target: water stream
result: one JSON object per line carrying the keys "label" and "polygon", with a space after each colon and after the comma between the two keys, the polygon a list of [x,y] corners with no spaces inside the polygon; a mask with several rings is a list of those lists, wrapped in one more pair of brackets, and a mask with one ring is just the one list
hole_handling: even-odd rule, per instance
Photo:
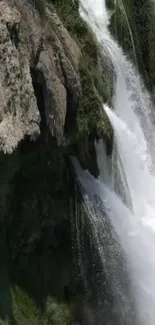
{"label": "water stream", "polygon": [[[78,177],[79,182],[88,194],[96,201],[96,197],[99,198],[104,213],[100,213],[100,229],[103,229],[105,214],[110,221],[118,237],[119,242],[124,252],[128,267],[127,271],[130,279],[130,285],[136,310],[136,319],[133,325],[154,325],[155,321],[155,202],[154,198],[155,188],[154,164],[155,150],[155,141],[153,105],[141,79],[137,71],[110,34],[108,30],[109,19],[104,0],[81,0],[81,14],[93,30],[104,54],[111,61],[115,75],[114,82],[113,106],[111,109],[106,105],[102,105],[107,114],[114,130],[115,140],[115,165],[110,162],[102,142],[96,143],[97,158],[100,174],[98,181],[87,172],[82,171],[76,161],[73,161]],[[127,305],[127,299],[122,300],[118,294],[116,300],[120,301],[121,308],[118,310],[125,310]],[[94,221],[94,227],[98,228],[97,216],[91,212],[91,217]],[[125,315],[122,322],[120,319],[120,324],[130,324]],[[103,247],[100,251],[102,261],[104,254]],[[117,292],[117,283],[116,281],[112,284]],[[85,205],[90,206],[88,199]],[[101,242],[97,244],[101,247]]]}

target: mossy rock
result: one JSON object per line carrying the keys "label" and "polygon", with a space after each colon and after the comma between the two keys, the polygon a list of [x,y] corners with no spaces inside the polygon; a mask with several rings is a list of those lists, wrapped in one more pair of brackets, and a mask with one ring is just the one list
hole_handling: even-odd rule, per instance
{"label": "mossy rock", "polygon": [[98,91],[96,86],[95,81],[98,82],[98,80],[94,78],[93,71],[86,64],[86,63],[81,60],[80,69],[81,80],[83,92],[83,95],[80,101],[78,110],[77,119],[78,137],[82,137],[84,135],[97,134],[95,135],[99,137],[103,136],[107,136],[111,137],[111,127],[107,117],[103,109],[103,100],[106,102],[108,99],[104,91],[104,88],[102,89],[103,93],[102,94]]}
{"label": "mossy rock", "polygon": [[[97,41],[94,35],[86,23],[81,17],[79,11],[79,0],[74,1],[72,0],[48,0],[48,2],[53,4],[64,25],[68,31],[75,40],[79,46],[81,51],[81,56],[79,66],[79,73],[81,78],[82,94],[79,103],[77,114],[77,128],[72,135],[71,142],[75,141],[80,137],[96,133],[97,136],[101,136],[106,134],[108,137],[111,132],[111,127],[105,114],[103,110],[103,102],[110,102],[111,96],[111,88],[109,85],[111,81],[107,82],[104,75],[103,67],[101,64],[101,60],[103,64],[103,62]],[[105,69],[106,71],[106,64]]]}
{"label": "mossy rock", "polygon": [[41,325],[40,319],[40,315],[38,310],[33,300],[29,297],[27,293],[17,286],[14,286],[12,289],[13,310],[13,315],[17,325],[30,325],[28,324],[35,325]]}

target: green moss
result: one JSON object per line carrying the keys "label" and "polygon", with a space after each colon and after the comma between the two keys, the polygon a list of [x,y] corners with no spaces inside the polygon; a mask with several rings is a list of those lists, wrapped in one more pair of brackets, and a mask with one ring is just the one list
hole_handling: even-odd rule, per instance
{"label": "green moss", "polygon": [[84,29],[86,29],[86,27],[82,19],[79,19],[79,1],[65,0],[48,0],[48,2],[54,4],[55,8],[63,23],[67,30],[75,35],[76,34],[77,36],[81,36]]}
{"label": "green moss", "polygon": [[27,293],[17,286],[16,286],[12,288],[13,308],[13,315],[17,325],[29,325],[27,324],[36,325],[41,325],[39,312],[35,304],[31,298],[29,297]]}
{"label": "green moss", "polygon": [[69,308],[68,308],[67,304],[59,302],[55,299],[51,297],[47,297],[45,305],[44,310],[39,310],[35,303],[28,294],[19,287],[15,285],[12,289],[13,309],[13,315],[16,325],[67,325],[69,324],[70,316]]}
{"label": "green moss", "polygon": [[98,49],[95,38],[85,21],[81,18],[79,11],[79,0],[74,1],[70,0],[48,0],[48,2],[54,4],[54,6],[61,20],[68,31],[76,41],[79,45],[81,49],[81,51],[86,53],[92,61],[97,60],[98,53]]}
{"label": "green moss", "polygon": [[[110,124],[109,126],[108,120],[103,110],[101,97],[99,95],[95,86],[93,73],[92,72],[86,65],[86,63],[81,61],[80,67],[81,83],[82,83],[83,95],[80,101],[77,118],[78,136],[81,137],[85,135],[90,135],[90,133],[93,133],[99,136],[107,134],[110,129]],[[110,132],[109,135],[110,137]]]}

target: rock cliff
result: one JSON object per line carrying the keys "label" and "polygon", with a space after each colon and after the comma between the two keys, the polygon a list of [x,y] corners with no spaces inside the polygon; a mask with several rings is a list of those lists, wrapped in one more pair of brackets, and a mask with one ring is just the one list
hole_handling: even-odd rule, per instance
{"label": "rock cliff", "polygon": [[0,149],[4,151],[4,153],[11,153],[17,146],[20,140],[21,140],[27,135],[34,139],[39,133],[39,129],[40,115],[38,110],[33,88],[29,62],[28,58],[23,51],[22,47],[19,46],[20,38],[19,39],[21,17],[20,13],[15,8],[11,8],[5,1],[1,1],[0,4],[0,77]]}
{"label": "rock cliff", "polygon": [[56,325],[65,325],[75,320],[73,310],[78,310],[77,296],[81,296],[81,290],[76,282],[72,257],[71,206],[74,186],[68,165],[68,158],[70,154],[76,154],[84,167],[89,168],[94,175],[98,174],[93,139],[104,136],[110,149],[112,135],[111,128],[102,108],[102,101],[110,101],[111,93],[111,82],[109,69],[101,56],[95,39],[90,30],[80,17],[78,1],[67,0],[64,7],[64,1],[2,0],[0,4],[0,210],[1,214],[0,219],[0,272],[1,276],[0,293],[0,315],[3,319],[10,318],[11,324],[23,325],[36,324],[47,325],[49,321]]}
{"label": "rock cliff", "polygon": [[[44,28],[39,19],[37,12],[26,3],[19,4],[18,8],[13,5],[12,2],[0,1],[0,33],[1,31],[0,64],[1,84],[0,88],[1,98],[0,119],[1,123],[0,127],[1,149],[5,152],[11,153],[17,146],[20,141],[28,134],[33,138],[39,134],[39,126],[40,118],[39,109],[45,112],[47,125],[48,125],[52,135],[56,137],[58,144],[62,143],[67,109],[71,109],[67,101],[71,101],[70,105],[76,112],[76,109],[81,91],[81,87],[78,72],[77,73],[80,54],[80,50],[77,45],[64,28],[57,15],[47,10]],[[44,107],[38,107],[39,95],[42,99]],[[34,89],[32,84],[34,82]]]}

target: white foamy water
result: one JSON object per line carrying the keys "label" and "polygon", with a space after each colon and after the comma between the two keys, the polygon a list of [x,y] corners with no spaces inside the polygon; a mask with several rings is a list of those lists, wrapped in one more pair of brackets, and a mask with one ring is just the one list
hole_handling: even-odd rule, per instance
{"label": "white foamy water", "polygon": [[[108,14],[103,0],[81,0],[81,13],[94,32],[104,54],[111,61],[115,75],[113,101],[113,110],[106,105],[104,107],[114,129],[116,150],[117,168],[116,174],[120,176],[115,180],[119,188],[118,193],[112,185],[112,179],[115,175],[109,175],[108,161],[104,149],[102,153],[101,143],[96,146],[98,157],[98,163],[101,174],[98,181],[91,177],[86,178],[78,172],[80,181],[87,191],[93,187],[94,194],[100,197],[108,215],[119,237],[120,242],[124,251],[129,264],[129,269],[133,292],[135,297],[138,318],[140,325],[154,325],[155,321],[155,201],[154,197],[155,189],[154,167],[155,147],[155,131],[153,107],[149,96],[138,73],[134,68],[131,62],[127,59],[122,50],[111,36],[108,30]],[[124,192],[126,199],[123,199]]]}
{"label": "white foamy water", "polygon": [[154,110],[148,93],[146,90],[140,77],[135,70],[131,62],[127,59],[122,50],[111,36],[108,30],[108,26],[109,22],[104,0],[81,0],[81,15],[87,22],[95,34],[98,41],[104,54],[112,63],[115,75],[115,88],[113,96],[113,104],[118,115],[127,123],[131,130],[136,132],[137,139],[147,151],[148,145],[151,152],[151,156],[155,158],[155,140],[154,123],[155,119]]}

